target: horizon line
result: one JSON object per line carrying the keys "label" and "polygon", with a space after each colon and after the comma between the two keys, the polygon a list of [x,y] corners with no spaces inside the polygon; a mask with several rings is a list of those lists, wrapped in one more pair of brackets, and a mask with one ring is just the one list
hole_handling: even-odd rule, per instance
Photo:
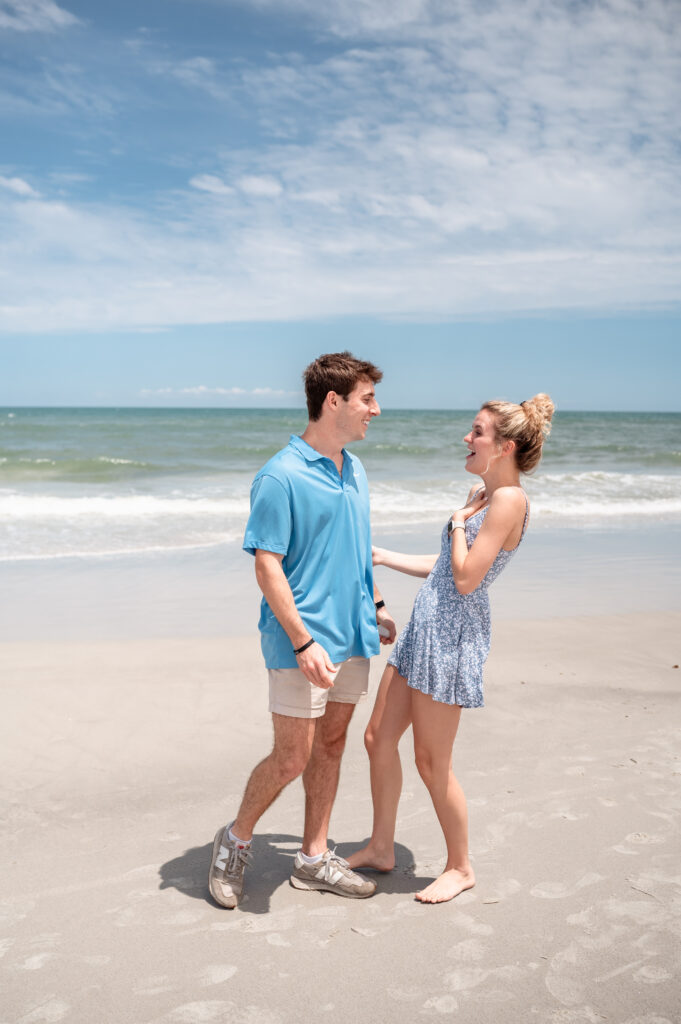
{"label": "horizon line", "polygon": [[[0,404],[0,411],[26,410],[31,411],[43,410],[64,411],[89,410],[114,411],[155,411],[178,412],[261,412],[265,411],[278,412],[306,412],[305,406],[208,406],[188,405],[172,406],[150,405],[125,405],[121,404],[101,405],[74,404],[70,405],[19,404],[7,405]],[[621,408],[615,409],[591,408],[561,408],[558,404],[554,413],[594,413],[660,415],[681,415],[681,409],[643,409]],[[480,406],[456,407],[400,406],[383,406],[381,414],[386,412],[475,412]]]}

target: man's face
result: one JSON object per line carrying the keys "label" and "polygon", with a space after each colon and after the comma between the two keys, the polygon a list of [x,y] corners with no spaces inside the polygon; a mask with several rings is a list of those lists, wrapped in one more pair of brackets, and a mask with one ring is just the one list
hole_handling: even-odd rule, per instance
{"label": "man's face", "polygon": [[380,408],[375,397],[375,389],[373,383],[367,380],[360,380],[352,391],[344,400],[341,396],[338,411],[337,425],[342,435],[344,444],[352,441],[364,439],[369,423],[374,416],[380,415]]}

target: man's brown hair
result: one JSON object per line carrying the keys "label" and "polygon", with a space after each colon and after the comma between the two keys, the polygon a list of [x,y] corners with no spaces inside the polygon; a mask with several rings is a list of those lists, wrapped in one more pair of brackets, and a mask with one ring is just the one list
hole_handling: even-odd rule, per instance
{"label": "man's brown hair", "polygon": [[370,362],[356,359],[348,350],[340,353],[331,353],[320,356],[307,366],[303,374],[309,419],[314,422],[320,418],[324,401],[328,393],[332,391],[342,396],[345,401],[360,380],[367,380],[374,384],[380,383],[383,375],[381,370]]}

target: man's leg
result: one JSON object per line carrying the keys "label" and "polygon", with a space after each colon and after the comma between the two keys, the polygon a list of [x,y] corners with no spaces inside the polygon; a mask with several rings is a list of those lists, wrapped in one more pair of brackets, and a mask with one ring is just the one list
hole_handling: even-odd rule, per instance
{"label": "man's leg", "polygon": [[209,889],[216,903],[231,910],[237,906],[242,896],[245,870],[251,863],[250,842],[255,824],[285,786],[303,771],[310,756],[314,737],[315,719],[290,717],[273,712],[274,744],[271,754],[257,765],[249,778],[237,817],[233,823],[218,830],[214,840],[212,858],[209,873]]}
{"label": "man's leg", "polygon": [[348,726],[355,707],[354,703],[328,701],[324,716],[317,721],[311,756],[303,776],[306,797],[305,830],[302,849],[296,856],[290,882],[297,889],[329,891],[349,898],[367,898],[376,891],[376,883],[351,870],[346,861],[327,849],[327,839],[330,817],[338,785],[340,766]]}
{"label": "man's leg", "polygon": [[357,702],[368,689],[369,659],[355,657],[343,663],[335,680],[333,694],[329,696],[324,715],[317,721],[311,755],[303,776],[306,799],[304,836],[302,849],[295,857],[290,883],[298,889],[329,891],[349,898],[366,898],[375,892],[376,884],[353,871],[345,860],[327,849],[328,828],[339,779],[340,764],[345,745],[347,729]]}
{"label": "man's leg", "polygon": [[324,719],[296,718],[273,713],[274,743],[271,753],[255,767],[248,781],[237,816],[232,826],[232,832],[245,841],[250,841],[257,822],[287,784],[303,773],[309,761],[315,736],[315,723]]}
{"label": "man's leg", "polygon": [[316,720],[312,751],[303,774],[303,783],[305,791],[305,824],[302,851],[309,856],[323,854],[327,848],[328,829],[339,780],[341,760],[345,745],[347,730],[356,705],[328,701],[324,716]]}

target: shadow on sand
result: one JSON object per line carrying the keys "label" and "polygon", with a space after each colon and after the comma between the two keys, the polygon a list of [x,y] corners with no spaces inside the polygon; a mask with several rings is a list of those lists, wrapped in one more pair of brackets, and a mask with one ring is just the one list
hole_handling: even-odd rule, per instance
{"label": "shadow on sand", "polygon": [[[245,913],[262,914],[269,912],[272,893],[289,879],[295,854],[300,847],[300,836],[281,834],[255,836],[253,842],[255,866],[248,874],[247,889],[238,910]],[[160,889],[173,888],[191,898],[203,900],[212,905],[217,906],[209,893],[207,879],[212,853],[212,842],[199,847],[192,847],[159,867]],[[378,892],[409,895],[424,887],[433,878],[417,878],[414,873],[413,855],[407,847],[396,843],[396,867],[391,873],[365,872],[378,883]],[[341,856],[346,856],[362,847],[365,843],[343,844],[343,849],[338,851]]]}

